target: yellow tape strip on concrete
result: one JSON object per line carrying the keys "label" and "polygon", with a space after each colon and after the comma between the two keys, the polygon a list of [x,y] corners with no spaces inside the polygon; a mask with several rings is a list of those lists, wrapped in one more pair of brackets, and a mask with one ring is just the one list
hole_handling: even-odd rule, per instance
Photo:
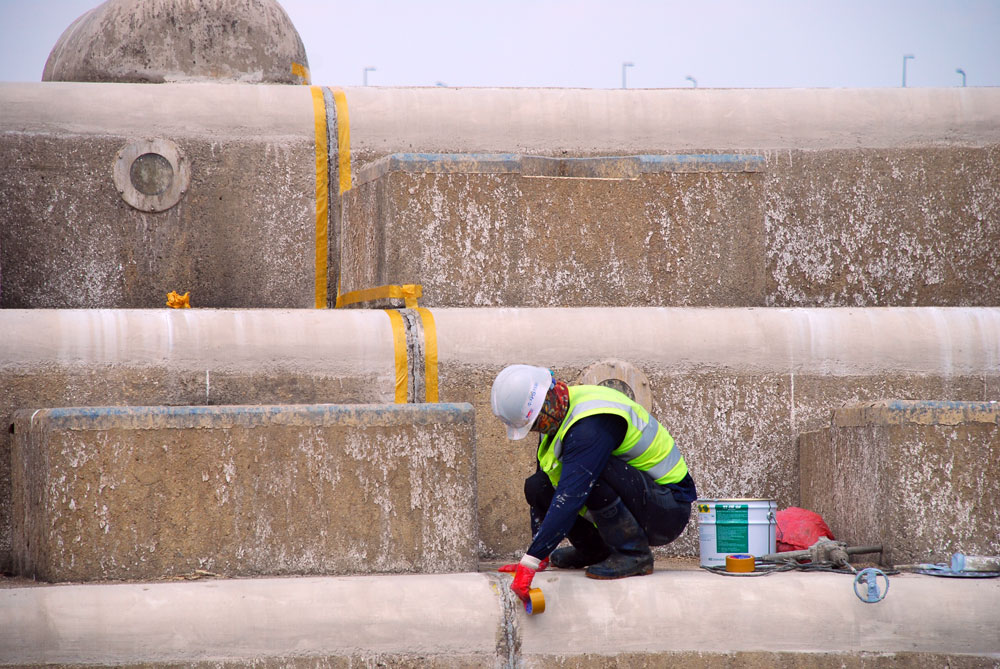
{"label": "yellow tape strip on concrete", "polygon": [[385,310],[389,317],[392,326],[395,355],[395,370],[396,374],[395,385],[395,403],[407,403],[408,378],[407,365],[407,352],[405,327],[402,316],[397,310]]}
{"label": "yellow tape strip on concrete", "polygon": [[387,298],[404,299],[405,308],[417,308],[417,300],[422,294],[422,285],[406,284],[404,285],[390,285],[354,291],[338,296],[336,304],[337,308],[353,304]]}
{"label": "yellow tape strip on concrete", "polygon": [[345,92],[338,88],[330,88],[335,102],[337,121],[338,147],[339,177],[339,191],[341,195],[351,188],[350,130],[348,109]]}
{"label": "yellow tape strip on concrete", "polygon": [[418,307],[416,310],[420,316],[423,328],[424,340],[425,374],[426,402],[435,403],[439,401],[438,394],[438,361],[436,327],[433,316],[428,309]]}
{"label": "yellow tape strip on concrete", "polygon": [[316,185],[315,191],[316,201],[315,224],[315,308],[320,309],[327,307],[327,267],[328,245],[328,214],[329,210],[328,193],[328,164],[326,111],[321,87],[311,86],[314,114],[315,139]]}
{"label": "yellow tape strip on concrete", "polygon": [[292,73],[302,79],[302,84],[306,85],[310,85],[310,76],[308,68],[298,63],[292,62],[291,69]]}

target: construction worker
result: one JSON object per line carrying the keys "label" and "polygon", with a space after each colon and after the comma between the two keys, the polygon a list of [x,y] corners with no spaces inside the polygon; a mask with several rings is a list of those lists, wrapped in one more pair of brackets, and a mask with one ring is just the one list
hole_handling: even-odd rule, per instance
{"label": "construction worker", "polygon": [[[533,540],[519,563],[503,566],[499,570],[515,573],[511,588],[525,603],[535,573],[551,565],[566,569],[586,568],[586,576],[598,579],[613,579],[652,573],[654,559],[649,546],[668,544],[680,535],[690,518],[691,504],[697,497],[695,484],[670,434],[642,407],[621,392],[602,386],[583,385],[570,387],[543,367],[512,364],[501,371],[492,385],[491,402],[493,413],[505,424],[510,440],[521,440],[531,431],[540,433],[536,472],[525,481],[525,496],[529,505]],[[572,546],[555,548],[566,537]]]}

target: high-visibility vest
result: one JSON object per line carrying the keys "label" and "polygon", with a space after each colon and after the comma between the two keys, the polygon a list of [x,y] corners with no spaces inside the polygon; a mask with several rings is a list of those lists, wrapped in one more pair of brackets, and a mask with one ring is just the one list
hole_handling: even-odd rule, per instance
{"label": "high-visibility vest", "polygon": [[611,414],[620,416],[626,419],[628,426],[624,441],[611,453],[650,477],[658,484],[675,483],[681,481],[688,472],[686,464],[671,435],[640,405],[618,391],[601,386],[582,385],[569,387],[569,403],[567,414],[555,435],[545,435],[539,446],[537,456],[541,468],[547,475],[554,486],[558,486],[561,473],[562,440],[569,429],[575,422],[585,417],[598,414]]}

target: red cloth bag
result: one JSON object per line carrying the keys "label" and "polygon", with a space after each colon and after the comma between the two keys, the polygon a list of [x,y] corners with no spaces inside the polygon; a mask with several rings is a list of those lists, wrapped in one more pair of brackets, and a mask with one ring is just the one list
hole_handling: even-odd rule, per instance
{"label": "red cloth bag", "polygon": [[776,513],[776,548],[777,552],[783,552],[807,549],[823,537],[834,540],[834,536],[820,515],[808,510],[796,507],[789,507]]}

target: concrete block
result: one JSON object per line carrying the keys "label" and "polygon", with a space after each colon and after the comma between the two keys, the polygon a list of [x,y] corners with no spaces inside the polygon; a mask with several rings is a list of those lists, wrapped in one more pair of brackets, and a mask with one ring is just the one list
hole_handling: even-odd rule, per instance
{"label": "concrete block", "polygon": [[348,405],[66,408],[19,412],[15,417],[12,478],[15,571],[49,581],[74,581],[159,578],[186,574],[198,569],[234,576],[269,574],[341,574],[469,571],[477,566],[473,409],[467,404],[429,405]]}
{"label": "concrete block", "polygon": [[784,307],[889,306],[988,306],[1000,303],[1000,264],[996,250],[1000,245],[1000,200],[996,196],[1000,163],[1000,147],[994,142],[983,147],[943,147],[931,145],[914,148],[846,149],[768,154],[765,180],[767,305]]}
{"label": "concrete block", "polygon": [[[0,123],[0,229],[5,288],[0,303],[5,308],[163,308],[169,291],[190,292],[192,307],[314,307],[315,297],[315,158],[312,108],[308,87],[174,84],[168,89],[140,84],[46,84],[35,86],[0,85],[0,99],[10,112],[11,122]],[[190,180],[176,204],[162,211],[141,211],[128,204],[114,177],[119,155],[137,144],[140,137],[172,144],[190,167]],[[199,108],[213,112],[195,119],[188,115],[196,98]]]}
{"label": "concrete block", "polygon": [[885,400],[870,404],[835,409],[831,426],[800,436],[801,505],[821,514],[837,537],[853,545],[884,544],[883,562],[888,565],[948,561],[954,552],[994,555],[1000,553],[1000,470],[1000,403]]}
{"label": "concrete block", "polygon": [[394,284],[421,284],[426,306],[649,306],[682,305],[743,306],[764,304],[764,228],[761,159],[755,156],[620,156],[558,160],[539,156],[404,154],[386,157],[359,173],[357,185],[343,200],[341,293]]}

